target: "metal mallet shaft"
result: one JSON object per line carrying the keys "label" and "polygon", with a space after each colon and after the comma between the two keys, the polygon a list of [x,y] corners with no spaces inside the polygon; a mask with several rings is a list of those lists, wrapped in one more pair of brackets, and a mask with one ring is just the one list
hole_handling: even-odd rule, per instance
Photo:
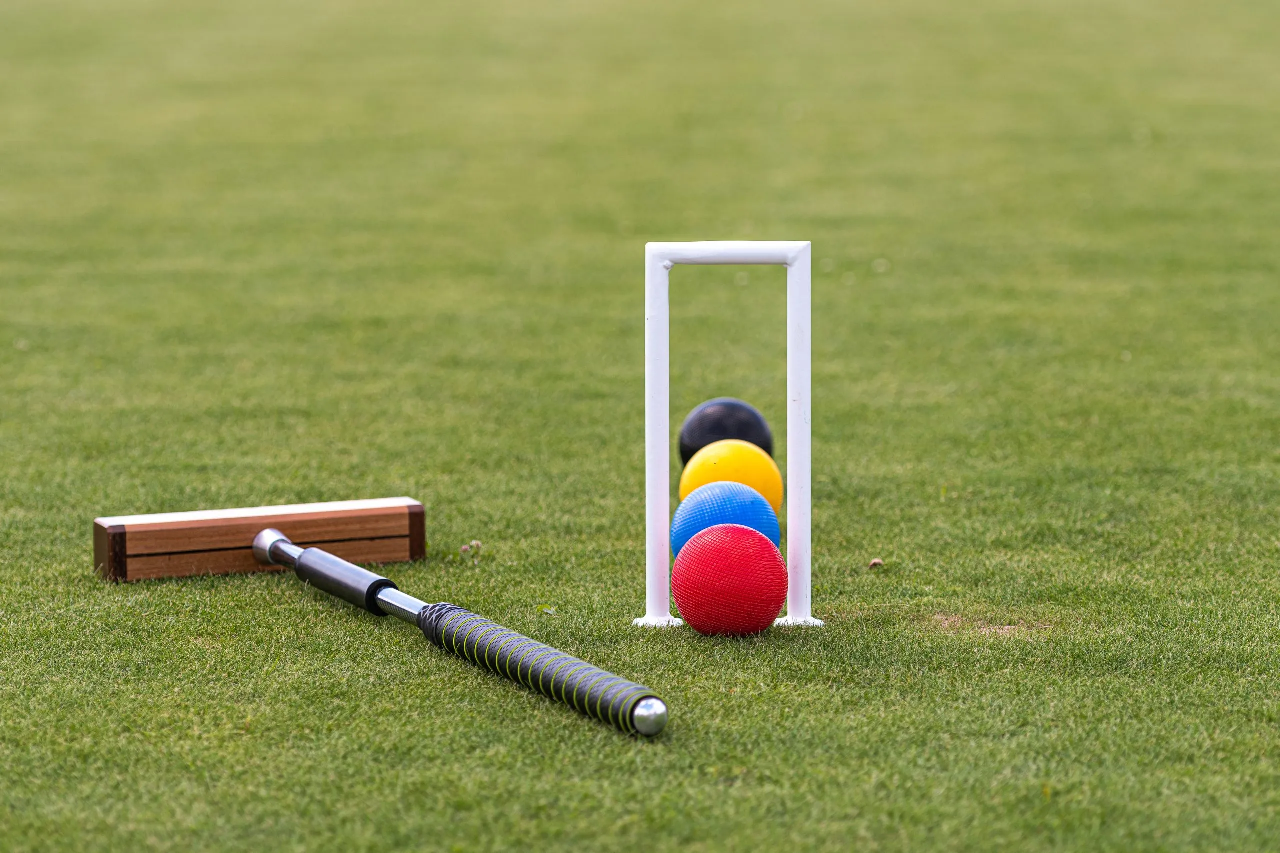
{"label": "metal mallet shaft", "polygon": [[261,564],[291,566],[300,579],[377,616],[389,614],[418,626],[429,640],[438,647],[629,733],[652,736],[662,731],[669,715],[666,704],[646,687],[621,678],[539,642],[530,639],[457,606],[446,603],[429,604],[400,591],[391,580],[368,571],[317,548],[300,548],[277,530],[269,528],[258,533],[253,542],[254,555]]}

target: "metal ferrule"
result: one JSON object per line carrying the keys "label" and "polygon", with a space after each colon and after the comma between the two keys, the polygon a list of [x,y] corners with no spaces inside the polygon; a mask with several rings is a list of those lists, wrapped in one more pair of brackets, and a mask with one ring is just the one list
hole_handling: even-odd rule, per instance
{"label": "metal ferrule", "polygon": [[258,532],[253,541],[253,552],[257,561],[265,565],[281,565],[294,568],[304,549],[293,544],[283,533],[273,528],[268,528]]}

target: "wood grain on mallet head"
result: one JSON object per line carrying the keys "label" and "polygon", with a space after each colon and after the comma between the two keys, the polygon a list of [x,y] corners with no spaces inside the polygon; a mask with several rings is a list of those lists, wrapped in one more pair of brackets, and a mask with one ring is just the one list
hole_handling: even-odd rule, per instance
{"label": "wood grain on mallet head", "polygon": [[131,581],[168,577],[281,570],[279,566],[263,566],[255,560],[251,548],[253,537],[265,527],[277,528],[301,547],[317,546],[354,563],[375,563],[414,560],[425,558],[425,514],[421,503],[410,498],[393,498],[97,518],[94,522],[94,565],[101,576],[110,580]]}

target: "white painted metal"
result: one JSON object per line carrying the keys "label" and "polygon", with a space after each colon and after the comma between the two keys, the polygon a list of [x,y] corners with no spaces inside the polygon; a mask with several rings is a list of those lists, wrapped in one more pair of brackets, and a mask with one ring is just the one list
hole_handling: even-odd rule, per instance
{"label": "white painted metal", "polygon": [[681,621],[670,614],[669,560],[670,486],[669,464],[669,270],[674,262],[660,248],[665,246],[682,247],[696,244],[650,244],[646,244],[645,289],[645,419],[646,467],[646,603],[645,616],[634,621],[637,625],[654,626],[680,625]]}
{"label": "white painted metal", "polygon": [[787,522],[788,580],[787,613],[775,624],[792,625],[823,625],[811,612],[811,246],[806,241],[801,251],[795,254],[787,265],[787,497]]}
{"label": "white painted metal", "polygon": [[811,262],[809,241],[712,241],[650,243],[646,244],[645,381],[646,499],[646,614],[634,624],[649,626],[679,625],[681,621],[670,614],[670,532],[669,271],[675,264],[752,264],[787,266],[787,380],[788,406],[787,429],[787,541],[789,578],[786,616],[776,622],[785,625],[822,625],[811,614],[811,334]]}

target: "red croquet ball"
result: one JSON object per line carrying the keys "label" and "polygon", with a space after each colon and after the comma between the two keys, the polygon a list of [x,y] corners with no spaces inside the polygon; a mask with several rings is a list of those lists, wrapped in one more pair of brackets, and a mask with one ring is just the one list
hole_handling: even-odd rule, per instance
{"label": "red croquet ball", "polygon": [[783,606],[787,590],[787,570],[781,554],[768,538],[754,529],[736,524],[721,524],[709,527],[692,537],[681,549],[674,563],[671,580],[675,600],[681,616],[689,625],[702,634],[748,635],[763,631],[771,625]]}

